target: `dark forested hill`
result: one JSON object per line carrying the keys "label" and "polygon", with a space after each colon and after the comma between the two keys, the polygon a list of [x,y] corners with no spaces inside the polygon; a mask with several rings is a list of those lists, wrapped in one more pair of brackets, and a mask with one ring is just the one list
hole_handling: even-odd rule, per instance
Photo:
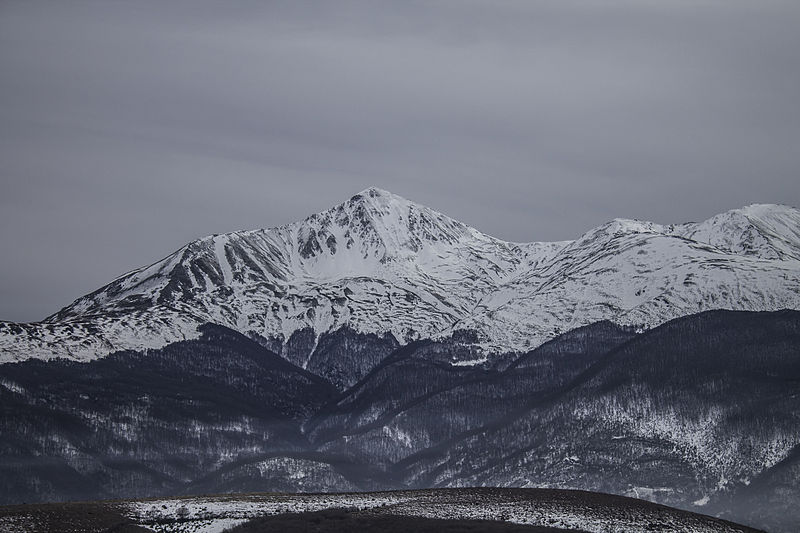
{"label": "dark forested hill", "polygon": [[377,338],[366,339],[344,329],[320,348],[343,357],[366,357],[374,368],[344,392],[243,336],[219,326],[205,326],[201,339],[177,343],[145,353],[122,352],[89,363],[28,361],[0,366],[0,498],[4,503],[104,497],[251,490],[315,491],[464,486],[497,486],[577,488],[633,496],[723,517],[775,531],[790,531],[800,525],[797,509],[800,485],[800,313],[791,311],[764,313],[715,311],[678,319],[640,334],[604,321],[569,332],[505,365],[488,368],[452,365],[450,354],[465,348],[456,340],[414,342],[390,352]]}
{"label": "dark forested hill", "polygon": [[46,362],[35,360],[0,366],[0,492],[5,503],[158,494],[180,491],[185,484],[243,455],[263,454],[273,450],[296,451],[308,448],[298,424],[332,399],[337,392],[328,382],[291,364],[252,341],[228,329],[208,325],[199,340],[181,342],[147,353],[121,352],[86,364],[62,360]]}

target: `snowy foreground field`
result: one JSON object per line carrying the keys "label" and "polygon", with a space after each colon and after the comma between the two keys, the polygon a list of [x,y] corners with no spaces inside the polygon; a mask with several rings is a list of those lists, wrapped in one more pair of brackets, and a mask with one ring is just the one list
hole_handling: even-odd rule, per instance
{"label": "snowy foreground field", "polygon": [[630,498],[588,492],[541,489],[501,489],[481,488],[338,494],[258,494],[203,496],[179,498],[58,504],[24,505],[0,507],[0,531],[5,533],[72,532],[121,532],[219,533],[260,517],[343,508],[354,515],[419,517],[457,520],[492,520],[536,526],[597,533],[624,532],[751,532],[756,530],[714,518]]}

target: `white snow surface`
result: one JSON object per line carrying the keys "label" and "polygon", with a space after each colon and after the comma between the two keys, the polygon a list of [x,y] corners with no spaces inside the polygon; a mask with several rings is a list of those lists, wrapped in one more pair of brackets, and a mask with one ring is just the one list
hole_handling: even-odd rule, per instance
{"label": "white snow surface", "polygon": [[800,308],[800,210],[781,205],[752,205],[715,216],[705,222],[663,226],[651,222],[617,219],[590,231],[574,241],[515,243],[495,239],[437,212],[380,189],[370,188],[337,206],[296,223],[270,229],[237,232],[198,239],[154,264],[129,272],[39,323],[0,322],[0,363],[62,357],[86,362],[118,350],[157,348],[176,341],[198,337],[197,326],[210,321],[242,332],[286,340],[297,330],[310,327],[317,335],[346,326],[363,333],[392,334],[401,344],[420,338],[443,338],[462,328],[476,330],[483,354],[530,350],[563,332],[604,319],[648,329],[676,317],[712,309],[763,311]]}
{"label": "white snow surface", "polygon": [[[514,523],[574,529],[595,533],[628,533],[652,531],[652,524],[657,522],[660,532],[740,532],[744,529],[732,524],[663,507],[632,505],[624,511],[596,503],[565,500],[557,497],[540,497],[533,501],[501,493],[491,496],[484,492],[475,493],[468,491],[410,491],[363,493],[231,495],[136,501],[127,503],[127,515],[133,522],[157,531],[188,532],[203,527],[202,531],[217,532],[225,521],[239,522],[258,517],[286,513],[309,512],[332,508],[348,508],[367,513],[447,519],[502,520]],[[155,524],[180,518],[181,522],[159,526]]]}

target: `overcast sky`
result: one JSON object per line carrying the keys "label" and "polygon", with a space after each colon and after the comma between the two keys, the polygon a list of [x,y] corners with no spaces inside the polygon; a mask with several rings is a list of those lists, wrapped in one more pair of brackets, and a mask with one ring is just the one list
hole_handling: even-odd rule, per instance
{"label": "overcast sky", "polygon": [[153,1],[43,2],[1,0],[0,17],[0,320],[38,321],[125,271],[161,258],[191,240],[207,234],[280,225],[334,205],[372,184],[444,212],[498,238],[520,241],[570,239],[614,217],[649,219],[664,223],[706,219],[716,213],[756,202],[800,205],[800,1],[751,0],[468,1],[172,2]]}

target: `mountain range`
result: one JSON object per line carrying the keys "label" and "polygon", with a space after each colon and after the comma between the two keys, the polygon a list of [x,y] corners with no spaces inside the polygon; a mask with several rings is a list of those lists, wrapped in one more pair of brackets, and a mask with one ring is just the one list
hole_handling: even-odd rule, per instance
{"label": "mountain range", "polygon": [[619,219],[589,231],[573,242],[507,243],[385,191],[370,188],[338,206],[286,227],[210,236],[187,245],[165,259],[122,276],[41,322],[28,324],[0,323],[0,503],[254,491],[363,491],[441,487],[533,487],[579,489],[641,498],[776,531],[797,531],[800,520],[800,288],[800,212],[787,206],[753,205],[716,216],[704,222],[667,225]]}
{"label": "mountain range", "polygon": [[156,263],[129,272],[42,321],[28,324],[0,322],[0,362],[62,357],[84,362],[121,350],[141,350],[199,337],[198,325],[214,322],[249,336],[298,365],[350,386],[367,372],[369,364],[350,375],[318,350],[323,340],[343,329],[369,336],[388,349],[419,339],[457,338],[472,349],[462,351],[453,364],[491,364],[495,354],[526,352],[569,330],[603,320],[644,330],[681,316],[714,309],[761,311],[800,308],[800,210],[780,205],[752,205],[715,216],[704,222],[673,225],[618,219],[591,230],[574,241],[514,243],[498,240],[437,212],[380,189],[370,188],[337,206],[293,224],[270,229],[215,235],[196,240]]}

